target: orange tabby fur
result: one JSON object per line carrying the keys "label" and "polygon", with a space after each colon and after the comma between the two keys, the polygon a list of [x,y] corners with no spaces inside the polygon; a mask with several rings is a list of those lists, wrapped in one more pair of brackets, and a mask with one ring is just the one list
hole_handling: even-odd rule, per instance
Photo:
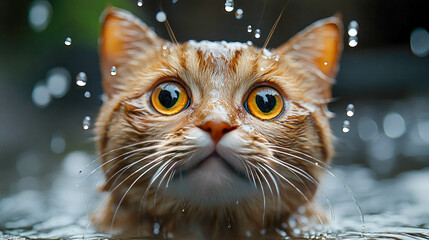
{"label": "orange tabby fur", "polygon": [[[103,86],[108,99],[102,107],[96,124],[97,142],[107,182],[100,189],[108,193],[108,199],[100,210],[94,214],[93,221],[102,231],[114,230],[117,234],[152,236],[154,223],[160,225],[160,235],[186,239],[237,239],[251,235],[257,238],[263,228],[267,234],[274,234],[276,228],[290,232],[294,226],[289,226],[291,216],[305,215],[316,222],[325,217],[312,200],[317,190],[317,185],[309,179],[318,180],[333,154],[333,147],[326,106],[331,96],[330,89],[337,72],[337,66],[342,48],[342,22],[337,16],[318,21],[275,50],[261,52],[259,48],[236,43],[188,42],[176,45],[157,37],[150,28],[126,11],[110,8],[105,13],[100,45],[103,77]],[[254,179],[249,179],[250,185],[256,184],[255,191],[238,197],[232,193],[220,193],[219,197],[198,197],[200,184],[190,186],[191,196],[182,196],[166,185],[168,175],[164,175],[165,179],[150,183],[156,171],[168,159],[172,160],[165,169],[173,172],[172,164],[183,165],[195,149],[192,138],[193,129],[212,117],[226,120],[234,129],[234,135],[239,143],[237,150],[244,161],[255,166],[266,166],[258,170],[254,169]],[[191,104],[189,108],[175,115],[168,116],[157,113],[149,104],[150,91],[160,82],[171,78],[176,79],[185,85],[190,94]],[[285,110],[278,118],[264,122],[250,115],[243,106],[244,99],[252,87],[261,83],[274,87],[285,97]],[[109,69],[116,65],[117,75],[111,77]],[[140,176],[145,171],[156,162],[161,163]],[[227,189],[223,190],[233,192],[239,189]],[[275,169],[283,178],[275,174]]]}

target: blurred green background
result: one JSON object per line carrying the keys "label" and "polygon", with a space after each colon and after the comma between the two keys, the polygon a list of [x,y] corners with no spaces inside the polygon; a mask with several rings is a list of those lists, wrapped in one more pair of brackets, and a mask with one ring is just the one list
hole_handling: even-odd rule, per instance
{"label": "blurred green background", "polygon": [[[100,30],[99,18],[104,8],[110,5],[129,10],[141,18],[161,36],[169,38],[164,24],[156,21],[156,13],[162,8],[166,13],[177,39],[182,42],[191,39],[202,40],[253,41],[255,45],[261,46],[286,1],[268,0],[235,0],[235,10],[228,14],[224,8],[224,1],[179,0],[175,3],[168,1],[145,0],[140,8],[135,0],[34,0],[0,1],[0,183],[0,192],[18,191],[14,184],[22,177],[43,175],[54,171],[67,153],[76,150],[84,150],[94,153],[92,128],[83,131],[82,121],[86,115],[94,120],[102,103],[101,98],[102,93],[97,48],[97,41]],[[329,107],[338,115],[332,122],[332,127],[337,138],[337,164],[357,163],[370,167],[378,177],[391,177],[406,170],[421,168],[429,165],[429,61],[427,54],[429,47],[429,21],[426,1],[386,0],[328,0],[324,1],[308,0],[291,0],[288,5],[269,45],[270,49],[276,47],[313,22],[340,12],[343,16],[345,27],[345,48],[340,71],[334,90],[335,102]],[[45,86],[53,70],[69,80],[69,89],[64,96],[52,98],[47,104],[37,105],[32,99],[36,86]],[[347,26],[352,19],[359,22],[358,45],[352,48],[347,45]],[[352,129],[346,134],[341,131],[346,107],[350,102],[355,105],[356,113],[350,120]],[[31,12],[35,6],[43,6],[33,16],[40,17],[48,9],[46,25],[32,25]],[[410,39],[415,29],[419,29],[417,42],[423,50],[417,53],[412,51]],[[75,84],[75,77],[80,72],[85,72],[88,78],[87,86],[80,87]],[[248,24],[261,29],[262,37],[256,40],[246,29]],[[375,136],[365,137],[366,124],[375,125],[377,132]],[[236,19],[234,13],[237,8],[244,9],[243,19]],[[388,126],[392,129],[405,128],[399,135],[392,136]],[[70,46],[63,44],[68,36],[73,40]],[[388,116],[397,117],[389,126]],[[86,90],[92,94],[90,98],[83,97]]]}

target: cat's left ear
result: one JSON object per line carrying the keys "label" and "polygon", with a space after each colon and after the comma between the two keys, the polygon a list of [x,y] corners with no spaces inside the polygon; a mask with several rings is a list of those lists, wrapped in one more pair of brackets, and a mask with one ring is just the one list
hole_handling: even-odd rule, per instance
{"label": "cat's left ear", "polygon": [[103,78],[103,84],[104,92],[109,96],[113,95],[117,90],[121,84],[120,77],[111,75],[111,70],[114,65],[118,70],[118,76],[120,73],[120,68],[124,65],[132,61],[137,57],[147,56],[152,52],[156,50],[156,47],[162,45],[165,41],[157,36],[149,27],[131,13],[121,9],[110,7],[103,12],[102,19],[102,31],[99,43],[100,51],[101,67]]}
{"label": "cat's left ear", "polygon": [[311,72],[315,73],[320,81],[316,84],[322,89],[324,97],[330,97],[330,89],[338,70],[338,64],[343,47],[343,25],[340,14],[335,15],[335,16],[320,20],[312,24],[296,35],[286,43],[275,50],[275,54],[287,57],[293,61],[304,64]]}

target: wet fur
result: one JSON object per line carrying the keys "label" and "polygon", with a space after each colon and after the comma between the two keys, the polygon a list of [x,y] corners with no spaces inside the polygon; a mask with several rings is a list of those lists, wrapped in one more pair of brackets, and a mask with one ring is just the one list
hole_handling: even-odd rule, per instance
{"label": "wet fur", "polygon": [[[94,214],[93,223],[102,230],[108,232],[112,230],[120,235],[135,236],[153,236],[154,223],[160,224],[160,236],[188,239],[198,239],[241,238],[250,235],[254,237],[260,236],[260,230],[265,229],[267,235],[275,235],[278,228],[290,233],[294,226],[289,226],[290,222],[298,216],[308,216],[315,224],[326,219],[313,200],[318,187],[318,181],[333,154],[332,138],[328,120],[329,116],[326,106],[330,98],[330,88],[337,71],[337,64],[341,50],[341,20],[335,16],[313,25],[279,48],[264,54],[256,47],[229,43],[189,42],[177,45],[158,38],[149,28],[127,12],[111,8],[105,13],[101,46],[102,70],[104,75],[103,85],[108,98],[101,109],[96,126],[98,148],[106,182],[99,190],[109,193],[101,209]],[[230,197],[227,192],[216,199],[209,199],[181,196],[169,190],[167,186],[171,175],[179,166],[187,164],[187,160],[196,150],[192,129],[210,117],[210,114],[224,114],[225,119],[237,127],[235,136],[241,144],[238,150],[243,161],[250,170],[247,176],[256,191],[237,201],[221,201]],[[150,92],[161,80],[174,77],[186,86],[191,94],[192,104],[188,109],[172,116],[158,114],[149,103]],[[286,104],[284,112],[278,118],[268,121],[261,121],[245,111],[243,103],[250,89],[259,84],[266,84],[274,87],[284,95]],[[318,38],[335,38],[335,52],[328,54],[330,68],[321,67],[319,60],[321,54],[315,39],[307,36],[314,32]],[[118,76],[110,76],[109,71],[114,64],[117,68]],[[163,167],[162,174],[152,182],[155,172]],[[109,45],[110,38],[118,38],[113,45]],[[320,33],[318,25],[329,29]],[[220,53],[210,47],[225,48]],[[118,33],[114,36],[110,33],[112,28]],[[314,46],[304,45],[307,40]]]}

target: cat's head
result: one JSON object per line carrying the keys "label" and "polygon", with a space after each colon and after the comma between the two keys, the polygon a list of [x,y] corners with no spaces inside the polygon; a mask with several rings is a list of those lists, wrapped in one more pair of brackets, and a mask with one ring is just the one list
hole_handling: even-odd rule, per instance
{"label": "cat's head", "polygon": [[[342,50],[342,23],[338,17],[331,17],[314,23],[280,47],[270,51],[241,43],[194,41],[177,44],[161,39],[147,26],[128,12],[111,8],[105,12],[100,48],[104,90],[108,98],[104,104],[97,122],[98,145],[107,182],[104,189],[118,192],[120,197],[127,193],[130,199],[154,198],[173,199],[178,203],[185,200],[190,206],[211,206],[242,202],[261,202],[254,208],[262,207],[263,198],[268,203],[281,202],[282,208],[293,209],[312,198],[317,188],[317,182],[333,153],[331,135],[328,121],[329,115],[326,106],[330,99],[331,86],[337,73],[339,57]],[[111,74],[111,67],[116,67],[116,75]]]}

